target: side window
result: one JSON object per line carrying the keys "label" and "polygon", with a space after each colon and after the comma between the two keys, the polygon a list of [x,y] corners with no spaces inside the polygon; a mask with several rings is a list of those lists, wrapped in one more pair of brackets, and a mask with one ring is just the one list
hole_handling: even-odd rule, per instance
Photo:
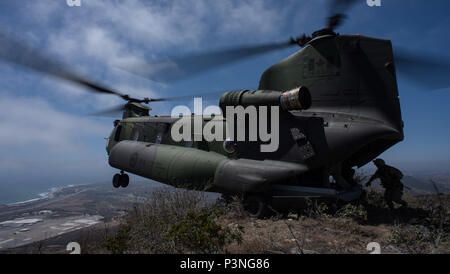
{"label": "side window", "polygon": [[114,138],[114,141],[118,142],[120,139],[120,138],[122,127],[123,126],[119,125],[116,130]]}
{"label": "side window", "polygon": [[140,127],[136,125],[135,127],[134,125],[131,136],[131,140],[136,141],[140,141],[141,133],[140,135],[141,129],[141,127]]}
{"label": "side window", "polygon": [[161,132],[157,134],[155,142],[157,144],[161,144],[163,139],[163,132],[162,134]]}
{"label": "side window", "polygon": [[155,142],[156,144],[160,144],[165,143],[163,142],[168,140],[165,140],[167,132],[168,132],[169,126],[167,123],[158,123],[156,127],[156,131],[157,133]]}

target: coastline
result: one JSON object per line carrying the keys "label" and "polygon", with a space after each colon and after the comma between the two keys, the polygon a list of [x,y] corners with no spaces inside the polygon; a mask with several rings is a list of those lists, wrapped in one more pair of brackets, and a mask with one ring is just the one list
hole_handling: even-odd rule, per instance
{"label": "coastline", "polygon": [[90,184],[80,184],[74,185],[76,184],[72,184],[65,186],[52,187],[46,190],[48,190],[48,191],[37,193],[39,194],[33,195],[37,198],[33,198],[25,200],[21,200],[16,202],[4,203],[0,203],[0,205],[5,206],[18,206],[25,205],[31,203],[40,201],[54,197],[54,194],[66,189],[76,187],[84,186]]}

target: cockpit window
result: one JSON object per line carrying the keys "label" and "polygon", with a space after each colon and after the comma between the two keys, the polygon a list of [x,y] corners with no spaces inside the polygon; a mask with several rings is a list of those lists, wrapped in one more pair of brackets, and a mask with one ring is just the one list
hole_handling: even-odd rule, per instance
{"label": "cockpit window", "polygon": [[114,138],[114,141],[118,142],[120,140],[120,136],[122,128],[122,127],[123,126],[119,125],[116,130]]}

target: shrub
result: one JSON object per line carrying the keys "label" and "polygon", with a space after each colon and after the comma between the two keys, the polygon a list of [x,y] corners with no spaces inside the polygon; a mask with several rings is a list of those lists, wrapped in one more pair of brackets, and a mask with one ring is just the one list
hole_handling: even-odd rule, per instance
{"label": "shrub", "polygon": [[375,207],[382,208],[385,206],[385,202],[384,198],[383,193],[377,191],[372,189],[367,194],[367,203]]}
{"label": "shrub", "polygon": [[318,203],[317,199],[306,198],[305,203],[306,201],[306,208],[305,210],[308,217],[312,218],[316,218],[325,217],[325,218],[330,217],[329,210],[330,212],[330,210],[327,204],[323,203]]}
{"label": "shrub", "polygon": [[243,201],[237,196],[232,196],[229,200],[225,207],[222,207],[223,211],[220,213],[226,214],[227,217],[231,219],[244,219],[248,217],[248,216],[244,209],[243,205]]}
{"label": "shrub", "polygon": [[389,238],[389,242],[393,244],[408,244],[417,243],[418,241],[422,241],[426,240],[426,236],[423,232],[419,227],[420,226],[413,226],[411,227],[398,227],[392,230]]}
{"label": "shrub", "polygon": [[127,248],[127,244],[130,238],[130,232],[131,228],[127,225],[124,225],[120,227],[120,229],[112,236],[107,238],[107,239],[103,245],[109,251],[114,254],[123,254]]}
{"label": "shrub", "polygon": [[193,252],[212,253],[222,251],[226,245],[234,241],[240,241],[240,232],[233,232],[229,229],[225,229],[215,222],[215,218],[224,213],[223,209],[207,203],[204,194],[200,192],[162,188],[155,191],[150,199],[141,204],[137,204],[130,210],[116,234],[108,238],[103,246],[113,253],[146,253],[169,254],[184,252],[189,253]]}
{"label": "shrub", "polygon": [[430,245],[429,239],[430,235],[428,230],[424,229],[424,227],[417,226],[413,226],[401,227],[399,226],[391,231],[389,238],[390,243],[404,247],[409,253],[426,253],[429,251]]}
{"label": "shrub", "polygon": [[353,219],[359,223],[367,221],[368,215],[366,210],[363,205],[357,205],[347,204],[337,211],[336,214],[337,217],[345,218],[349,218]]}
{"label": "shrub", "polygon": [[171,226],[168,232],[168,235],[175,240],[176,244],[183,248],[199,253],[215,253],[223,251],[225,246],[235,241],[242,243],[242,237],[240,231],[233,232],[230,228],[224,228],[215,222],[212,212],[209,210],[205,209],[200,211],[189,211],[184,219],[180,222]]}

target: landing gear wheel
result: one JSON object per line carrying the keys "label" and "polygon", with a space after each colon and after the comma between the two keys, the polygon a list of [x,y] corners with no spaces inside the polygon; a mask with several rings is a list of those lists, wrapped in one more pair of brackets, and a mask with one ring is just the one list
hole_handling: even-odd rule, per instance
{"label": "landing gear wheel", "polygon": [[119,174],[115,174],[113,177],[112,183],[115,188],[119,188],[121,186],[120,181],[121,175]]}
{"label": "landing gear wheel", "polygon": [[252,195],[245,198],[243,204],[245,212],[251,217],[261,219],[265,217],[267,213],[267,204],[266,200],[262,197],[260,196]]}
{"label": "landing gear wheel", "polygon": [[233,202],[233,197],[231,195],[223,194],[222,194],[220,198],[220,200],[224,205],[228,205]]}
{"label": "landing gear wheel", "polygon": [[120,181],[119,179],[120,185],[121,187],[126,188],[129,184],[129,176],[126,174],[121,174],[120,177]]}

